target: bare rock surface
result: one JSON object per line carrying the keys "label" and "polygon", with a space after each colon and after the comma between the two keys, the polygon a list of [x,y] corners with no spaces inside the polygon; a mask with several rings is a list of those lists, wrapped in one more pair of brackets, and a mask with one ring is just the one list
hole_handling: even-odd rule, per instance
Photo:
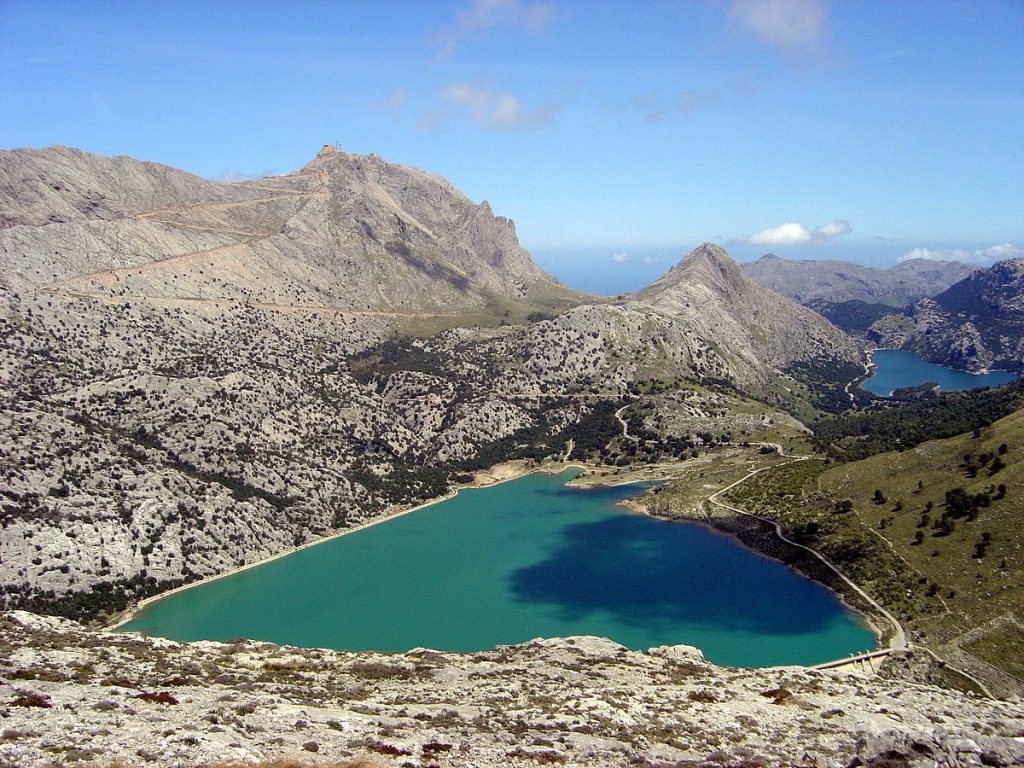
{"label": "bare rock surface", "polygon": [[1011,259],[977,271],[940,294],[907,307],[899,318],[886,318],[871,327],[876,341],[888,347],[912,350],[928,361],[974,372],[1001,369],[1020,371],[1024,366],[1024,259]]}
{"label": "bare rock surface", "polygon": [[689,646],[655,648],[646,653],[630,651],[604,638],[586,637],[540,640],[469,655],[418,649],[405,654],[347,653],[286,647],[247,641],[186,644],[123,634],[93,633],[65,620],[17,612],[0,616],[0,757],[7,766],[46,766],[62,763],[189,766],[230,759],[249,761],[313,753],[327,761],[365,754],[387,765],[436,766],[657,766],[737,765],[792,766],[963,766],[1024,764],[1024,713],[1018,703],[967,697],[927,686],[798,668],[752,670],[715,667]]}
{"label": "bare rock surface", "polygon": [[213,182],[161,165],[122,157],[109,158],[59,146],[44,149],[0,151],[0,251],[8,278],[17,287],[31,286],[88,296],[239,301],[409,312],[482,308],[497,300],[525,301],[533,287],[569,301],[573,294],[537,267],[517,241],[513,221],[495,216],[486,202],[476,205],[441,178],[407,166],[390,164],[374,156],[350,155],[327,146],[301,171],[245,183]]}

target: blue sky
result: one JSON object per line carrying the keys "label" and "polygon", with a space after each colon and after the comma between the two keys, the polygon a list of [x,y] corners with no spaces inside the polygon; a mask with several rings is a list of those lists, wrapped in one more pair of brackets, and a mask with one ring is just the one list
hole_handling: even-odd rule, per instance
{"label": "blue sky", "polygon": [[60,2],[0,0],[0,148],[62,144],[167,163],[214,179],[285,172],[302,166],[325,142],[442,174],[473,199],[516,221],[520,239],[542,265],[578,287],[612,293],[641,285],[705,239],[723,243],[741,261],[772,251],[788,258],[841,258],[886,266],[910,255],[988,262],[1024,251],[1024,1],[700,0],[643,3],[546,0],[457,0],[453,2]]}

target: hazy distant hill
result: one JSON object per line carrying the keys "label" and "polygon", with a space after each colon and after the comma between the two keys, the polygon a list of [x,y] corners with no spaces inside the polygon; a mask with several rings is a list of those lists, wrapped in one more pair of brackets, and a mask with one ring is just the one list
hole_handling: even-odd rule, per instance
{"label": "hazy distant hill", "polygon": [[848,333],[858,336],[862,336],[868,333],[873,324],[884,317],[899,313],[898,309],[886,304],[866,302],[858,299],[852,299],[836,303],[823,300],[813,300],[806,305],[816,311],[835,325]]}
{"label": "hazy distant hill", "polygon": [[880,269],[838,260],[787,260],[769,253],[760,259],[743,265],[745,271],[757,283],[803,304],[819,301],[836,303],[851,300],[885,304],[897,307],[939,293],[970,274],[975,268],[961,263],[916,259],[904,261],[889,269]]}
{"label": "hazy distant hill", "polygon": [[871,327],[877,340],[886,346],[910,349],[930,361],[972,371],[991,369],[1024,370],[1024,259],[1012,259],[978,270],[940,294],[907,307],[901,315],[880,320]]}

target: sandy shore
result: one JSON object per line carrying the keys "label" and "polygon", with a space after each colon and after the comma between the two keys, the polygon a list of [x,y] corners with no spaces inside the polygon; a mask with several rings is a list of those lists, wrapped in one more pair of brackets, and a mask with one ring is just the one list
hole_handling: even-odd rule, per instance
{"label": "sandy shore", "polygon": [[538,472],[556,474],[571,468],[587,469],[584,465],[576,463],[555,463],[538,466],[526,461],[508,461],[476,473],[472,482],[459,485],[444,495],[417,505],[390,509],[380,516],[301,545],[289,548],[268,557],[215,574],[144,599],[122,611],[104,626],[108,629],[116,629],[132,621],[150,604],[181,592],[258,567],[308,548],[363,530],[453,498],[460,490],[487,487],[517,479]]}
{"label": "sandy shore", "polygon": [[[368,521],[296,547],[289,548],[269,557],[193,582],[145,599],[129,607],[107,625],[107,629],[116,629],[131,621],[150,604],[180,592],[257,567],[292,554],[420,510],[455,497],[460,490],[489,487],[537,473],[557,474],[569,469],[580,469],[585,474],[569,482],[570,486],[578,488],[610,487],[652,481],[668,482],[673,478],[656,467],[643,467],[618,473],[604,471],[579,462],[553,463],[538,465],[527,461],[517,460],[502,463],[476,473],[471,482],[459,485],[443,496],[412,506],[396,508]],[[734,533],[716,526],[712,519],[696,517],[668,518],[652,514],[643,500],[649,493],[644,492],[618,503],[634,512],[656,519],[695,523],[719,535],[726,536],[742,547],[761,556],[780,562],[795,572],[824,586],[848,608],[860,616],[877,636],[879,649],[884,647],[885,633],[872,616],[853,606],[847,596],[833,586],[797,569],[783,557],[778,557],[754,546]],[[862,664],[857,671],[865,671]]]}

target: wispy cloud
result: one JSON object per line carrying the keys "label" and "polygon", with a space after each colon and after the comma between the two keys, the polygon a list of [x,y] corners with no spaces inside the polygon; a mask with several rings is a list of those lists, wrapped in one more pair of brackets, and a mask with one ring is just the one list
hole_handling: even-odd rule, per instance
{"label": "wispy cloud", "polygon": [[453,111],[467,113],[478,126],[493,130],[506,130],[552,125],[561,107],[560,102],[550,101],[533,108],[524,107],[518,98],[507,92],[495,89],[472,86],[464,83],[450,85],[441,93],[441,101],[450,108],[444,115],[444,120],[453,115]]}
{"label": "wispy cloud", "polygon": [[556,5],[552,2],[526,2],[522,0],[472,0],[468,7],[458,12],[454,23],[437,33],[435,40],[439,47],[436,60],[448,59],[461,42],[495,28],[507,28],[520,30],[532,35],[541,35],[556,16]]}
{"label": "wispy cloud", "polygon": [[641,263],[647,265],[653,264],[657,261],[654,257],[648,256],[640,257],[634,256],[624,252],[618,252],[611,255],[610,261],[615,264]]}
{"label": "wispy cloud", "polygon": [[384,98],[370,102],[370,106],[376,108],[386,110],[392,118],[398,118],[412,90],[406,87],[399,87],[388,96]]}
{"label": "wispy cloud", "polygon": [[821,54],[829,42],[830,32],[829,8],[826,0],[732,0],[729,16],[730,20],[765,43],[795,58]]}
{"label": "wispy cloud", "polygon": [[834,220],[816,228],[813,233],[814,239],[820,241],[833,237],[848,234],[853,231],[849,222],[845,220]]}
{"label": "wispy cloud", "polygon": [[733,243],[743,245],[753,245],[772,246],[789,245],[794,246],[821,243],[831,238],[847,234],[853,231],[849,222],[845,220],[834,220],[815,228],[812,232],[799,223],[790,222],[774,227],[765,229],[747,238]]}
{"label": "wispy cloud", "polygon": [[417,127],[421,132],[430,133],[437,133],[442,131],[452,116],[450,109],[438,108],[425,111],[420,114],[417,119]]}
{"label": "wispy cloud", "polygon": [[1008,259],[1024,257],[1024,247],[1009,243],[995,245],[985,248],[972,250],[964,249],[930,249],[926,247],[919,247],[911,249],[898,258],[900,262],[913,259],[923,259],[945,261],[957,261],[965,263],[988,263]]}
{"label": "wispy cloud", "polygon": [[742,76],[719,85],[681,90],[666,99],[656,92],[634,96],[630,101],[628,110],[619,107],[612,110],[616,112],[632,111],[640,115],[643,120],[650,123],[659,123],[674,118],[685,118],[698,111],[710,108],[729,96],[743,96],[756,94],[759,90],[758,85],[748,76]]}

